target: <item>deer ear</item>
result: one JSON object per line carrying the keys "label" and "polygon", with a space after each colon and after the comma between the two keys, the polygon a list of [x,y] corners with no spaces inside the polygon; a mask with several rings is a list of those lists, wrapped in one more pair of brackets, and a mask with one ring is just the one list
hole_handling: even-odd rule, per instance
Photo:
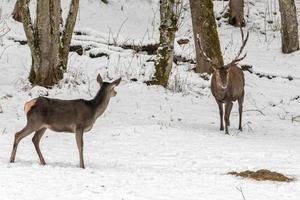
{"label": "deer ear", "polygon": [[120,78],[116,80],[111,83],[113,86],[113,87],[118,86],[121,81],[121,78]]}
{"label": "deer ear", "polygon": [[103,80],[100,74],[98,74],[97,78],[97,82],[101,85],[103,82]]}

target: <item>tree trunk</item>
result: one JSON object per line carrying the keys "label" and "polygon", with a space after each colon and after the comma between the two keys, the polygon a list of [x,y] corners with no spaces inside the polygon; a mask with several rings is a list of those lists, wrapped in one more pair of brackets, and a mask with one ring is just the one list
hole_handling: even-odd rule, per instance
{"label": "tree trunk", "polygon": [[[77,16],[79,5],[79,0],[72,0],[70,7],[68,16],[66,20],[65,28],[64,28],[61,40],[62,45],[61,54],[62,66],[64,70],[67,68],[68,57],[69,53],[69,48],[70,46],[73,33]],[[62,22],[62,17],[61,20]]]}
{"label": "tree trunk", "polygon": [[69,48],[76,20],[79,4],[79,0],[72,0],[68,17],[62,36],[60,32],[60,26],[62,21],[61,2],[60,0],[37,0],[36,19],[35,27],[33,27],[28,6],[28,0],[19,0],[22,9],[21,9],[23,25],[32,56],[32,65],[29,77],[30,82],[36,85],[47,86],[52,86],[62,79],[64,70],[66,69],[69,51]]}
{"label": "tree trunk", "polygon": [[21,10],[19,1],[17,0],[15,4],[14,9],[12,13],[12,15],[13,19],[19,22],[22,22]]}
{"label": "tree trunk", "polygon": [[299,50],[299,46],[298,25],[296,9],[296,8],[294,0],[279,0],[279,6],[281,14],[281,22],[282,48],[282,52],[285,53],[291,53],[295,51]]}
{"label": "tree trunk", "polygon": [[177,2],[174,0],[160,0],[160,29],[159,27],[160,34],[160,44],[158,49],[155,63],[155,67],[156,71],[152,83],[155,84],[161,85],[165,87],[167,86],[170,73],[172,68],[174,53],[174,46],[175,34],[177,30],[179,14],[174,11],[176,11],[175,7]]}
{"label": "tree trunk", "polygon": [[229,5],[229,24],[230,24],[237,27],[243,27],[245,26],[244,13],[244,0],[230,0]]}
{"label": "tree trunk", "polygon": [[205,61],[200,54],[200,49],[197,42],[197,33],[201,39],[203,49],[208,57],[217,62],[223,67],[223,60],[222,53],[220,49],[220,44],[218,36],[217,28],[213,10],[213,4],[211,0],[190,0],[190,5],[192,20],[194,36],[196,53],[196,61],[197,63],[196,68],[196,72],[201,73],[211,73],[211,65]]}

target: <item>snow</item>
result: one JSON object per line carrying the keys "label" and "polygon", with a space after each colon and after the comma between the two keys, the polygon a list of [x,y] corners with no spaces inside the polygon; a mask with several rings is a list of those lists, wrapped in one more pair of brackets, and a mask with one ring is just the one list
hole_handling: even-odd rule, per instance
{"label": "snow", "polygon": [[[2,0],[1,4],[3,17],[11,30],[3,39],[3,44],[0,48],[0,105],[3,111],[0,115],[0,197],[7,200],[14,199],[73,199],[95,199],[166,200],[170,199],[237,200],[244,199],[237,188],[242,188],[246,199],[273,200],[285,200],[298,199],[300,192],[300,123],[291,119],[300,115],[300,51],[284,56],[280,51],[280,33],[269,25],[265,36],[259,31],[264,31],[264,18],[254,13],[265,12],[268,4],[276,1],[251,0],[247,7],[250,11],[249,22],[250,38],[246,47],[247,57],[241,64],[251,64],[255,72],[279,76],[273,79],[261,78],[245,71],[246,81],[243,126],[244,132],[238,132],[238,116],[236,102],[231,115],[230,137],[219,131],[219,116],[217,106],[210,92],[209,83],[191,71],[192,65],[183,63],[174,67],[170,80],[168,89],[156,86],[147,86],[142,83],[153,75],[153,62],[146,62],[154,56],[106,44],[113,42],[109,27],[115,38],[124,21],[116,44],[146,44],[158,42],[158,0],[122,1],[110,0],[108,6],[96,0],[82,1],[76,31],[84,31],[87,35],[76,35],[71,43],[94,47],[80,56],[74,52],[70,54],[69,67],[62,82],[52,89],[37,87],[32,88],[27,80],[31,59],[29,48],[14,42],[8,38],[26,39],[21,25],[7,17],[15,2]],[[47,163],[46,167],[40,165],[30,136],[22,140],[19,145],[15,164],[8,163],[15,133],[25,126],[26,119],[23,109],[24,103],[34,97],[44,95],[55,98],[69,99],[80,98],[90,99],[95,95],[99,87],[96,81],[96,76],[99,72],[107,82],[122,76],[123,80],[117,89],[118,95],[112,99],[105,114],[99,118],[90,132],[84,135],[84,154],[86,169],[80,169],[78,165],[79,159],[74,135],[47,131],[41,142],[41,149]],[[295,182],[281,183],[267,181],[262,182],[226,175],[231,171],[249,170],[267,169],[277,171],[296,178]],[[240,32],[222,22],[218,30],[226,63],[234,56],[240,44]],[[176,53],[193,59],[193,41],[188,10],[186,19],[176,38],[190,38],[191,42],[184,46],[175,45]],[[93,51],[107,53],[110,58],[104,57],[91,59],[88,54]],[[227,3],[215,2],[215,13],[220,12]],[[68,8],[68,1],[63,1],[64,9]],[[285,76],[290,76],[294,79],[290,82]],[[137,83],[129,80],[133,78],[138,78]]]}

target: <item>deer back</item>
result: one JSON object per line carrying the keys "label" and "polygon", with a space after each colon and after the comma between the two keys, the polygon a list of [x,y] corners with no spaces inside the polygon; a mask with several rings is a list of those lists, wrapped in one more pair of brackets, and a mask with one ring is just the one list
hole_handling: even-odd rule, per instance
{"label": "deer back", "polygon": [[95,119],[95,112],[86,100],[79,99],[73,100],[68,100],[52,99],[44,97],[39,97],[27,114],[27,118],[37,123],[41,123],[42,125],[47,127],[55,131],[61,132],[62,131],[70,132],[74,132],[74,128],[80,124],[83,128],[89,126],[94,123]]}

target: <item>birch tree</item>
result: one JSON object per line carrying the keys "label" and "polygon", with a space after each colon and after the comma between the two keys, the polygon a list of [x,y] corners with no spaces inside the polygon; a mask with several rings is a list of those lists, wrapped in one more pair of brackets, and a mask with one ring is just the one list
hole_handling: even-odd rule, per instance
{"label": "birch tree", "polygon": [[298,25],[296,9],[296,8],[294,0],[279,0],[279,5],[281,16],[281,26],[282,46],[282,52],[285,53],[291,53],[295,51],[299,50],[299,46]]}
{"label": "birch tree", "polygon": [[[65,23],[63,27],[61,27],[62,20],[61,4],[61,0],[37,0],[36,15],[35,23],[33,23],[30,15],[29,4],[29,0],[18,0],[16,3],[20,10],[21,18],[29,47],[32,55],[32,64],[29,77],[30,82],[36,85],[47,86],[52,86],[63,78],[63,73],[67,67],[69,49],[79,7],[79,0],[72,0],[70,6],[69,12]],[[64,30],[61,33],[60,29]]]}
{"label": "birch tree", "polygon": [[179,20],[180,15],[182,10],[182,2],[179,0],[160,0],[160,25],[159,29],[160,33],[159,48],[158,47],[155,63],[155,72],[154,77],[152,81],[149,81],[153,84],[157,84],[166,87],[168,83],[169,76],[172,68],[174,55],[174,43],[176,31],[178,30]]}
{"label": "birch tree", "polygon": [[211,73],[211,64],[206,61],[201,55],[197,40],[197,34],[201,39],[201,44],[203,48],[205,54],[213,60],[223,66],[223,60],[222,53],[220,49],[220,44],[217,29],[213,8],[212,0],[190,0],[190,6],[195,43],[196,55],[196,72],[201,73]]}

